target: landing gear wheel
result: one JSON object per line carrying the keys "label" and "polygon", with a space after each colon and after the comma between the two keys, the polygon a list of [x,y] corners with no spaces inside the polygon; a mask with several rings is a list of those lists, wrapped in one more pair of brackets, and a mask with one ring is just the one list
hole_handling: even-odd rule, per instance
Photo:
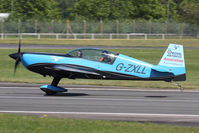
{"label": "landing gear wheel", "polygon": [[59,92],[67,92],[67,89],[57,86],[59,82],[61,79],[60,77],[54,77],[53,81],[52,81],[51,85],[44,85],[40,86],[40,89],[46,93],[46,95],[54,95]]}
{"label": "landing gear wheel", "polygon": [[59,92],[67,92],[67,89],[57,86],[48,85],[44,85],[39,88],[47,94],[45,95],[54,95]]}
{"label": "landing gear wheel", "polygon": [[46,95],[54,95],[58,92],[51,91],[45,91]]}
{"label": "landing gear wheel", "polygon": [[45,95],[55,95],[57,92],[49,90],[48,88],[39,88],[47,94]]}

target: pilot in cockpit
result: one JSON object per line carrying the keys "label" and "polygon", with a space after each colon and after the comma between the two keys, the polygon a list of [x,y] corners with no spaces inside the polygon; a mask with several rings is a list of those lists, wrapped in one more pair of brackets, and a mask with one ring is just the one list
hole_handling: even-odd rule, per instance
{"label": "pilot in cockpit", "polygon": [[103,51],[102,53],[102,57],[100,58],[100,62],[104,62],[109,63],[111,60],[109,57],[108,51]]}
{"label": "pilot in cockpit", "polygon": [[81,50],[78,50],[77,52],[77,56],[81,58],[82,58],[82,54]]}

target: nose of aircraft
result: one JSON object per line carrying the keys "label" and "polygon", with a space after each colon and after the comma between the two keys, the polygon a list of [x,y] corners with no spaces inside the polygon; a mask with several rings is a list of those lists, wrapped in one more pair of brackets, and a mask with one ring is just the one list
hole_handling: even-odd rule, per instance
{"label": "nose of aircraft", "polygon": [[8,55],[12,58],[16,60],[18,58],[20,53],[15,53]]}

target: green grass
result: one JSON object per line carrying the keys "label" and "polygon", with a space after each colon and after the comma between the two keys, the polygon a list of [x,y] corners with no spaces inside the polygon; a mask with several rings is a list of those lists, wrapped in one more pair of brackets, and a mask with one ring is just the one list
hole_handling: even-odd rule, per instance
{"label": "green grass", "polygon": [[26,116],[21,116],[6,114],[0,114],[0,132],[3,133],[197,133],[199,132],[199,128],[184,127],[168,125],[159,125],[148,123],[124,122],[118,121],[113,121],[91,120],[81,120],[77,119],[55,118],[50,117]]}
{"label": "green grass", "polygon": [[[146,47],[144,46],[153,47],[163,47],[161,46],[167,47],[169,43],[172,43],[181,44],[187,47],[199,47],[199,39],[171,39],[161,40],[157,39],[141,40],[68,40],[62,39],[58,40],[54,39],[39,39],[41,40],[35,39],[23,39],[22,42],[24,44],[42,44],[61,45],[80,46],[137,46]],[[18,39],[0,39],[0,44],[18,44]]]}
{"label": "green grass", "polygon": [[[19,67],[15,76],[13,76],[14,62],[15,64],[14,60],[9,57],[8,54],[16,52],[16,50],[8,49],[0,49],[0,68],[1,72],[0,81],[5,82],[17,82],[38,83],[47,84],[51,83],[52,79],[53,78],[47,77],[45,77],[45,78],[38,74],[31,72],[26,69],[21,65]],[[140,88],[144,87],[151,88],[178,88],[173,84],[161,81],[128,81],[106,80],[91,80],[79,79],[75,80],[67,79],[62,79],[60,83],[61,84],[67,84],[94,85],[115,86],[137,87]],[[199,89],[199,70],[198,72],[199,64],[199,53],[198,55],[199,50],[193,50],[189,49],[191,50],[185,50],[185,57],[187,73],[187,81],[181,83],[185,89]],[[153,64],[158,64],[165,50],[163,49],[112,49],[112,51],[118,52],[127,55],[146,61]],[[55,50],[51,49],[46,50],[44,49],[33,49],[35,50],[26,49],[21,51],[44,52],[46,52],[65,53],[70,50],[58,49]]]}

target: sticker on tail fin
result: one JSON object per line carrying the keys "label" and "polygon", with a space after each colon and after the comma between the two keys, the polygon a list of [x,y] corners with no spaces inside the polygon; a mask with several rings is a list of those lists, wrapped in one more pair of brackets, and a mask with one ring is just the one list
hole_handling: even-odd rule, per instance
{"label": "sticker on tail fin", "polygon": [[158,65],[172,67],[185,67],[184,54],[183,45],[171,44],[170,44],[164,54]]}

